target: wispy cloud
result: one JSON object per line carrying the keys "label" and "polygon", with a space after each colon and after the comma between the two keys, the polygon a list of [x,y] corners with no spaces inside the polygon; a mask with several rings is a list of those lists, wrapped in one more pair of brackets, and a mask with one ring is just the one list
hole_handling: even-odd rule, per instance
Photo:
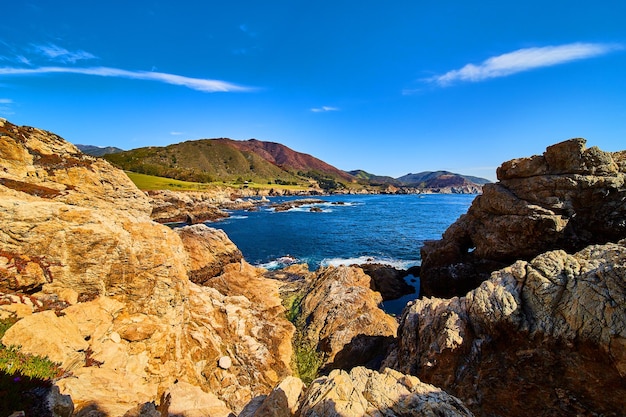
{"label": "wispy cloud", "polygon": [[3,115],[7,116],[15,114],[11,106],[14,103],[12,99],[4,98],[0,98],[0,117]]}
{"label": "wispy cloud", "polygon": [[97,59],[98,57],[88,52],[81,50],[75,51],[71,51],[54,44],[50,44],[46,45],[32,45],[36,52],[49,60],[54,62],[69,63],[73,64],[81,60],[88,60]]}
{"label": "wispy cloud", "polygon": [[11,99],[1,98],[0,99],[0,104],[11,104],[14,102]]}
{"label": "wispy cloud", "polygon": [[0,76],[35,76],[47,74],[78,74],[96,76],[155,81],[167,84],[182,86],[195,90],[203,92],[247,92],[254,91],[257,89],[250,87],[237,85],[226,81],[187,77],[169,73],[142,71],[133,71],[108,67],[94,67],[86,68],[70,67],[48,66],[49,67],[28,68],[0,67]]}
{"label": "wispy cloud", "polygon": [[335,107],[327,106],[321,106],[323,107],[315,108],[311,108],[311,111],[314,112],[324,112],[339,111],[340,109]]}
{"label": "wispy cloud", "polygon": [[457,82],[477,82],[492,78],[503,77],[521,72],[543,67],[547,67],[565,63],[604,55],[624,48],[618,44],[584,43],[572,43],[567,45],[526,48],[492,57],[479,64],[468,64],[459,69],[450,71],[444,74],[428,78],[425,81],[437,84],[441,86],[447,86]]}
{"label": "wispy cloud", "polygon": [[184,134],[184,132],[175,131],[171,131],[170,134],[171,135],[175,136],[179,136]]}

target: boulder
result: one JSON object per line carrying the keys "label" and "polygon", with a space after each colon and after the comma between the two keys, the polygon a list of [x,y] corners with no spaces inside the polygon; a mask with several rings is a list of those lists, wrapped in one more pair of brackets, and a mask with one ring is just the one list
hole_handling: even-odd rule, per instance
{"label": "boulder", "polygon": [[441,240],[426,242],[422,248],[421,293],[427,296],[461,296],[475,288],[494,271],[519,259],[528,260],[546,251],[560,249],[572,253],[592,244],[615,242],[626,237],[626,183],[623,153],[604,152],[595,147],[585,148],[585,139],[573,139],[548,147],[544,155],[512,160],[504,163],[497,171],[499,183],[483,185],[483,194],[477,197],[468,211],[446,230]]}
{"label": "boulder", "polygon": [[385,369],[382,373],[362,367],[356,367],[348,372],[341,370],[333,370],[328,376],[316,379],[306,391],[300,405],[299,415],[303,417],[324,416],[387,416],[391,417],[412,416],[473,416],[460,400],[431,385],[423,383],[416,377],[405,375],[390,369]]}
{"label": "boulder", "polygon": [[360,266],[363,270],[371,279],[371,289],[380,293],[382,297],[383,301],[393,300],[415,292],[415,288],[408,284],[404,279],[408,274],[408,271],[399,270],[391,266],[380,264],[365,264]]}
{"label": "boulder", "polygon": [[189,268],[189,277],[192,282],[201,285],[205,285],[210,279],[222,274],[227,265],[233,263],[239,263],[243,258],[241,252],[222,230],[210,228],[203,224],[199,224],[175,229],[176,233],[179,235],[188,254],[190,263]]}
{"label": "boulder", "polygon": [[221,200],[219,196],[214,193],[190,192],[178,192],[167,190],[159,190],[157,191],[147,191],[152,209],[151,214],[151,218],[160,223],[173,223],[182,222],[190,224],[200,223],[222,219],[230,215],[219,208],[218,204]]}
{"label": "boulder", "polygon": [[382,300],[381,294],[371,290],[370,277],[365,274],[361,268],[341,266],[321,268],[307,284],[306,294],[302,300],[299,320],[304,323],[303,332],[305,338],[323,354],[323,367],[327,370],[335,368],[349,369],[354,366],[367,364],[375,367],[386,353],[387,348],[396,335],[397,323],[394,318],[386,314],[380,307]]}
{"label": "boulder", "polygon": [[400,323],[397,351],[386,364],[400,371],[416,375],[422,380],[439,386],[460,398],[477,414],[518,416],[587,415],[625,415],[626,407],[626,316],[623,309],[626,304],[626,239],[617,243],[590,246],[572,255],[560,250],[546,252],[529,261],[519,261],[506,268],[493,272],[490,278],[465,296],[448,299],[426,298],[414,302],[404,312]]}

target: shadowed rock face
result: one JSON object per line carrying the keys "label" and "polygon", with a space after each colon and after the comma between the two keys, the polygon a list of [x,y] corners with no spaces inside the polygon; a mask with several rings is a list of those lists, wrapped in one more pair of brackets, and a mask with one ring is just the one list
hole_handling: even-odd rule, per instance
{"label": "shadowed rock face", "polygon": [[477,197],[466,214],[460,217],[444,234],[442,240],[426,242],[421,251],[422,263],[421,278],[422,294],[429,296],[461,296],[479,285],[493,271],[520,259],[529,260],[541,253],[555,249],[563,249],[571,253],[591,244],[613,242],[626,237],[626,155],[622,152],[611,153],[602,151],[595,147],[586,149],[584,139],[573,139],[548,147],[544,155],[517,159],[504,163],[497,171],[499,183],[485,185],[481,196]]}
{"label": "shadowed rock face", "polygon": [[482,415],[526,416],[589,415],[620,416],[626,412],[626,317],[623,310],[626,303],[626,240],[616,244],[592,245],[570,256],[562,250],[547,252],[529,261],[519,261],[511,266],[492,273],[490,278],[464,297],[447,299],[429,298],[418,300],[405,310],[400,323],[397,353],[388,358],[387,365],[404,372],[416,375],[422,380],[440,387],[462,399],[475,413]]}
{"label": "shadowed rock face", "polygon": [[326,371],[336,368],[349,369],[353,366],[369,364],[380,361],[396,334],[397,322],[378,307],[382,301],[381,295],[370,289],[370,277],[365,274],[361,268],[340,266],[323,268],[315,274],[307,284],[307,293],[303,300],[301,313],[303,322],[306,323],[304,330],[305,337],[325,355],[323,367]]}

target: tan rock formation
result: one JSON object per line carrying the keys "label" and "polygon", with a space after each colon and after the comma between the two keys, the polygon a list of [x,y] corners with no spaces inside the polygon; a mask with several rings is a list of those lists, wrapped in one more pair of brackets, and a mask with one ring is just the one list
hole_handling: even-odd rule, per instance
{"label": "tan rock formation", "polygon": [[560,250],[545,253],[529,261],[519,261],[509,267],[492,273],[490,278],[465,297],[446,300],[433,298],[418,300],[404,311],[399,330],[399,345],[397,356],[390,357],[388,364],[401,371],[411,373],[456,395],[478,414],[518,416],[595,415],[624,415],[626,408],[626,317],[624,310],[626,300],[626,240],[616,244],[592,245],[573,255]]}
{"label": "tan rock formation", "polygon": [[200,285],[206,284],[208,280],[222,274],[227,265],[233,263],[239,263],[243,257],[240,251],[222,230],[211,228],[204,225],[195,225],[180,228],[176,230],[182,241],[186,251],[189,255],[190,265],[189,277],[191,281]]}
{"label": "tan rock formation", "polygon": [[426,242],[421,251],[422,257],[421,284],[424,295],[445,296],[462,295],[474,288],[493,271],[520,259],[528,260],[548,250],[563,249],[571,253],[591,244],[613,242],[626,238],[626,204],[626,173],[623,153],[604,152],[595,147],[586,149],[584,139],[573,139],[548,147],[544,155],[518,159],[504,163],[498,170],[498,183],[484,185],[482,195],[478,196],[468,211],[445,232],[441,240]]}
{"label": "tan rock formation", "polygon": [[334,370],[328,376],[315,380],[307,390],[300,405],[299,415],[303,417],[324,416],[332,417],[347,416],[361,417],[368,416],[448,416],[473,416],[460,400],[431,385],[422,383],[417,377],[404,375],[388,368],[381,373],[361,367],[357,367],[348,372],[341,370]]}
{"label": "tan rock formation", "polygon": [[[252,398],[267,392],[290,373],[292,325],[285,319],[275,283],[260,277],[261,272],[241,261],[229,265],[225,253],[229,251],[238,260],[234,246],[225,236],[204,230],[184,238],[191,257],[177,233],[150,220],[151,207],[145,194],[136,189],[124,174],[103,161],[80,154],[71,144],[48,132],[2,122],[0,128],[0,242],[0,291],[13,293],[0,296],[20,308],[3,307],[4,313],[14,311],[25,317],[14,325],[2,339],[5,344],[19,344],[25,353],[50,354],[73,373],[57,383],[62,393],[71,395],[78,415],[99,412],[112,416],[120,416],[142,404],[157,401],[177,381],[190,384],[216,396],[236,413]],[[243,288],[236,294],[226,295],[213,288],[201,287],[189,281],[188,276],[198,271],[208,280],[214,272],[222,282],[238,283]],[[218,368],[218,360],[227,355],[233,364],[227,369]],[[203,261],[199,250],[207,250],[211,255]],[[211,250],[212,244],[220,244],[219,249]]]}
{"label": "tan rock formation", "polygon": [[[167,190],[147,191],[152,207],[151,218],[160,223],[165,223],[184,222],[192,224],[221,219],[230,216],[218,207],[218,203],[224,201],[225,196],[221,196],[216,193],[186,192],[176,192]],[[254,206],[250,203],[249,207]]]}
{"label": "tan rock formation", "polygon": [[381,294],[370,290],[370,278],[358,267],[322,267],[307,285],[306,295],[303,300],[300,319],[305,323],[304,332],[305,337],[324,354],[324,364],[327,369],[340,368],[349,370],[352,366],[369,364],[374,367],[374,362],[381,359],[396,334],[397,324],[394,318],[388,315],[379,307],[382,302]]}

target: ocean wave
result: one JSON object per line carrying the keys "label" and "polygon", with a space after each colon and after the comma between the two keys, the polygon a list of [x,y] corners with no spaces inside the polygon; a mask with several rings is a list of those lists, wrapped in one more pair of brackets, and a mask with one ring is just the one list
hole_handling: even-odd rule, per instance
{"label": "ocean wave", "polygon": [[304,261],[289,255],[284,256],[280,257],[268,262],[260,264],[255,265],[255,266],[269,270],[275,270],[284,268],[288,266],[304,262]]}
{"label": "ocean wave", "polygon": [[365,256],[359,256],[361,257],[345,258],[327,258],[322,260],[320,264],[322,266],[342,266],[372,264],[381,264],[390,266],[402,270],[406,270],[413,266],[416,266],[422,263],[418,260],[407,260]]}

